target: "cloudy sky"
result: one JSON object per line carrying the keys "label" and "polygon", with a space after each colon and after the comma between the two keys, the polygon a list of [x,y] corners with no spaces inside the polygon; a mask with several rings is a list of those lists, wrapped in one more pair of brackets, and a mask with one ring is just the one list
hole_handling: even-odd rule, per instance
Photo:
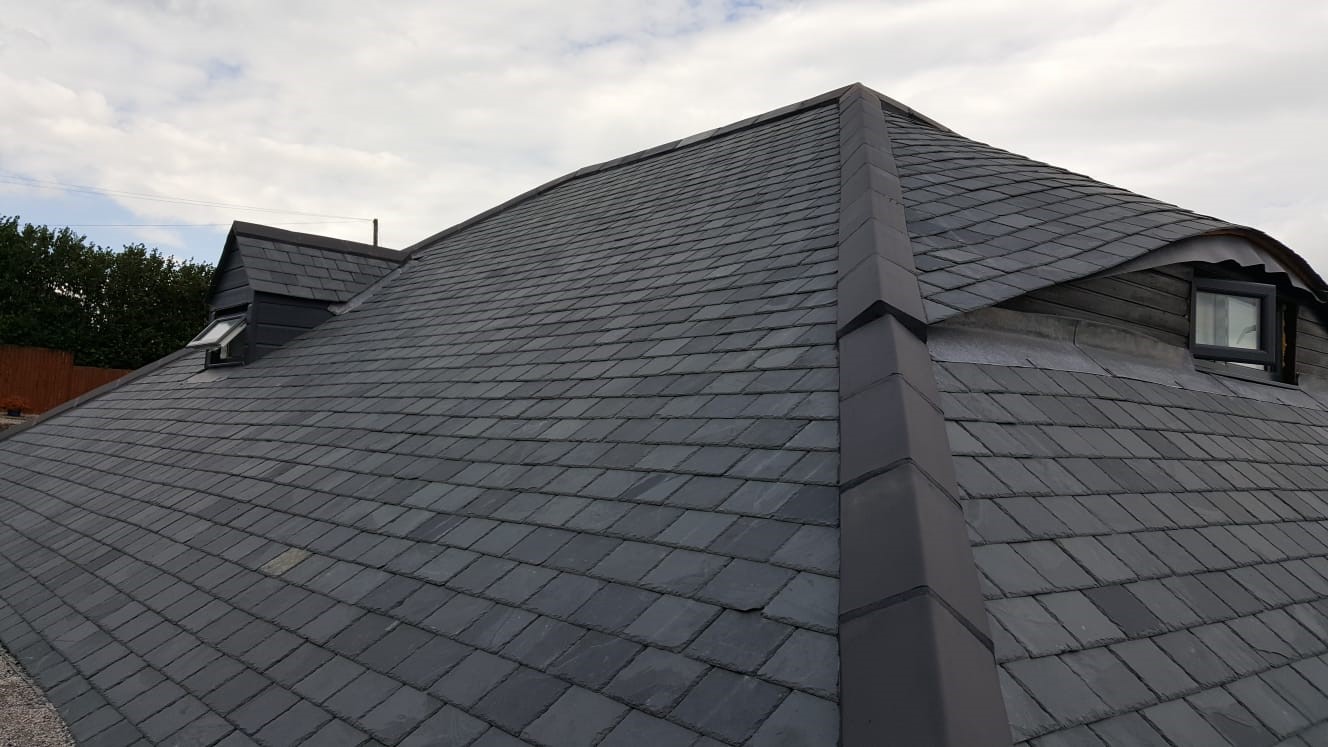
{"label": "cloudy sky", "polygon": [[400,248],[562,173],[775,108],[858,80],[971,137],[1193,209],[1263,229],[1293,247],[1328,275],[1328,41],[1328,3],[1306,0],[905,0],[869,3],[762,0],[601,0],[452,2],[91,0],[11,3],[0,19],[0,213],[47,225],[73,225],[103,246],[142,241],[177,256],[216,261],[225,231],[219,225],[239,219],[368,241],[370,216],[380,218],[382,243]]}

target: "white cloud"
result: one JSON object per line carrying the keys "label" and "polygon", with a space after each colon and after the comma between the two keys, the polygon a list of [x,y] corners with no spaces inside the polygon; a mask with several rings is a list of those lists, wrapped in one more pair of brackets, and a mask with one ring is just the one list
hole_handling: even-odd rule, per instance
{"label": "white cloud", "polygon": [[[403,246],[566,171],[752,115],[857,80],[873,86],[967,135],[1189,207],[1268,230],[1321,266],[1328,266],[1328,189],[1317,173],[1328,152],[1319,134],[1328,118],[1328,90],[1315,79],[1328,65],[1328,12],[1322,4],[1285,0],[1251,3],[1186,0],[950,0],[898,2],[567,2],[247,2],[20,3],[0,21],[0,170],[108,188],[309,212],[381,217],[385,243]],[[283,221],[277,216],[125,200],[144,222]],[[364,240],[363,225],[300,227]],[[184,234],[160,231],[149,236],[169,249]]]}

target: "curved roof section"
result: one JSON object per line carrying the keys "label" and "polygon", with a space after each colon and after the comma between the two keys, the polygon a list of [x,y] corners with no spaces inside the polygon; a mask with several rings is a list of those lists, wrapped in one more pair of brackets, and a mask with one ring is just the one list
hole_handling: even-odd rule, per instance
{"label": "curved roof section", "polygon": [[1247,230],[1208,233],[1175,242],[1112,268],[1108,273],[1113,275],[1143,269],[1187,262],[1221,263],[1228,262],[1240,267],[1285,276],[1287,284],[1318,296],[1322,301],[1326,283],[1305,261],[1274,240],[1261,233]]}
{"label": "curved roof section", "polygon": [[1243,230],[1234,224],[1201,215],[946,132],[942,132],[885,109],[893,152],[896,160],[921,289],[929,318],[933,322],[1011,299],[1023,293],[1100,272],[1181,239],[1212,232]]}

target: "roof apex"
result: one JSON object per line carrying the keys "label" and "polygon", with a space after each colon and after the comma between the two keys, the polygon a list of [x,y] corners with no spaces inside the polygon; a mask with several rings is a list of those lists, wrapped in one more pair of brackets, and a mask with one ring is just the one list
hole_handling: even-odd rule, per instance
{"label": "roof apex", "polygon": [[936,121],[860,83],[855,82],[806,99],[722,126],[606,161],[586,166],[551,180],[463,221],[422,239],[403,250],[408,254],[413,254],[440,240],[546,192],[572,179],[590,175],[697,144],[784,117],[791,116],[811,108],[828,104],[852,93],[873,97],[897,113],[948,133],[954,132]]}
{"label": "roof apex", "polygon": [[400,250],[321,235],[292,231],[275,227],[240,221],[234,221],[229,232],[231,236],[244,236],[287,243],[330,251],[361,255],[401,263],[407,259],[407,253]]}

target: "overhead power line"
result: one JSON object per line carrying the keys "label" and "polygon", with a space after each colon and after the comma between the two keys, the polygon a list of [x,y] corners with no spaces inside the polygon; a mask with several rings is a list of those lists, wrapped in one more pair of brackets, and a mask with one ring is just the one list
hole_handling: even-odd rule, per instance
{"label": "overhead power line", "polygon": [[[146,227],[167,228],[208,227],[229,227],[233,223],[105,223],[103,224],[60,224],[65,227],[72,228],[142,228]],[[353,223],[360,222],[362,219],[348,219],[346,220],[316,221],[286,222],[279,222],[268,224],[274,226],[311,225],[323,225]]]}
{"label": "overhead power line", "polygon": [[24,186],[32,186],[105,196],[205,207],[221,208],[274,214],[295,215],[354,221],[369,222],[373,219],[354,216],[324,214],[257,206],[244,205],[196,199],[169,197],[129,191],[99,188],[88,185],[71,184],[52,180],[41,180],[9,172],[0,171],[0,182]]}

